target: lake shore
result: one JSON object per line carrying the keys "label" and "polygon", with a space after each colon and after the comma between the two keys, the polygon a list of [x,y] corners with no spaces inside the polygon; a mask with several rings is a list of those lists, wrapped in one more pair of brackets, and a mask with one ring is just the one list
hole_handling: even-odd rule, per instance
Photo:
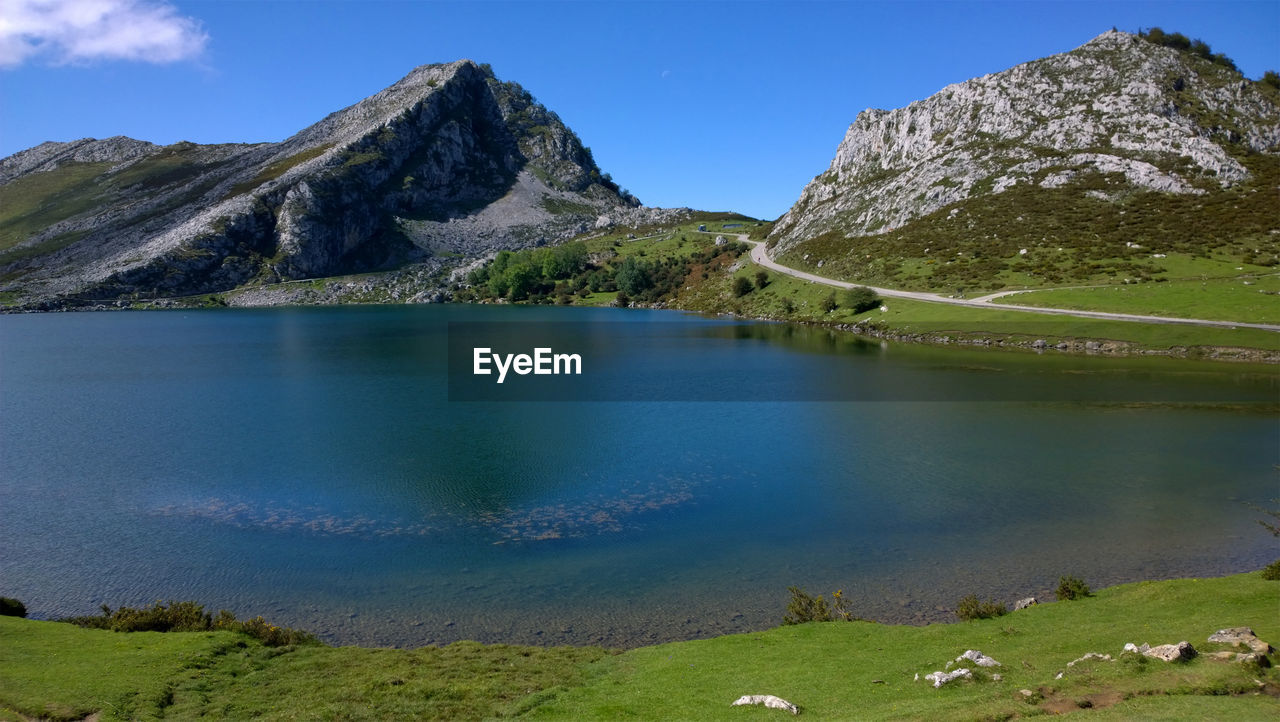
{"label": "lake shore", "polygon": [[[1246,626],[1265,642],[1280,638],[1274,607],[1280,585],[1256,572],[1226,577],[1134,583],[1098,590],[1088,598],[1040,604],[993,619],[913,628],[860,622],[807,623],[759,632],[638,648],[618,655],[594,648],[531,648],[467,643],[410,650],[309,646],[271,648],[236,632],[120,633],[0,616],[0,715],[72,719],[100,713],[103,721],[160,715],[170,720],[213,716],[276,719],[306,716],[358,719],[476,719],[532,716],[541,719],[613,719],[622,714],[645,719],[739,719],[766,715],[729,706],[740,695],[773,694],[798,706],[806,716],[841,720],[855,710],[865,719],[1005,717],[1086,708],[1107,709],[1123,717],[1265,717],[1280,709],[1280,677],[1274,668],[1234,662],[1231,645],[1206,641],[1219,629]],[[1163,662],[1123,653],[1124,643],[1158,645],[1186,640],[1199,652],[1189,661]],[[938,670],[963,666],[979,672],[939,690],[919,679]],[[1000,663],[998,667],[944,664],[972,649]]]}

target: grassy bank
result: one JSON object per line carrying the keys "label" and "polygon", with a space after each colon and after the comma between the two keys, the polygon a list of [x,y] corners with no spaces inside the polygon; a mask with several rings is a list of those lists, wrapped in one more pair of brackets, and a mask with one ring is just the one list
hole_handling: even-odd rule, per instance
{"label": "grassy bank", "polygon": [[[1089,340],[1120,343],[1135,349],[1158,351],[1215,347],[1255,349],[1270,352],[1280,351],[1280,334],[1256,329],[1201,327],[1165,324],[1153,324],[1045,315],[996,308],[986,309],[900,299],[884,299],[885,311],[875,310],[858,313],[844,305],[841,290],[769,271],[769,281],[764,288],[756,288],[737,298],[730,289],[734,277],[753,279],[760,268],[744,258],[735,273],[686,287],[678,297],[675,306],[707,312],[731,311],[740,315],[793,321],[847,324],[870,322],[889,332],[899,334],[948,334],[955,338],[970,336],[1007,338],[1012,344],[1044,339],[1051,346],[1060,341]],[[838,305],[833,311],[824,310],[822,301],[833,295]],[[1023,303],[1030,297],[1048,291],[1011,297],[1010,303]]]}
{"label": "grassy bank", "polygon": [[[729,706],[741,694],[774,694],[801,706],[803,717],[818,719],[1003,719],[1063,710],[1088,710],[1087,717],[1167,719],[1206,718],[1268,719],[1280,713],[1280,673],[1201,657],[1180,664],[1119,656],[1125,642],[1160,644],[1188,640],[1204,653],[1215,648],[1205,638],[1219,628],[1246,625],[1267,641],[1280,641],[1280,585],[1253,573],[1222,578],[1138,583],[1103,590],[1084,600],[1043,604],[996,619],[915,628],[862,622],[812,623],[713,639],[660,645],[614,654],[591,648],[536,648],[466,643],[412,650],[311,646],[268,648],[249,636],[231,632],[119,633],[0,616],[0,719],[45,718],[71,720],[99,711],[104,719],[478,719],[527,716],[543,719],[781,719],[782,711]],[[939,669],[968,649],[977,649],[1001,662],[1002,680],[961,681],[938,689],[913,678]],[[1088,652],[1110,653],[1117,661],[1067,664]]]}

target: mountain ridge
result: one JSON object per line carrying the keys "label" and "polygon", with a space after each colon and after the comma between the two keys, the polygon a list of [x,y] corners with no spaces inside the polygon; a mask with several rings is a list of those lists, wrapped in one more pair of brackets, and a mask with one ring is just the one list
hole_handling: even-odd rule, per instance
{"label": "mountain ridge", "polygon": [[[392,85],[326,117],[278,143],[161,146],[125,137],[42,144],[0,160],[0,199],[9,209],[0,220],[0,291],[29,303],[53,304],[88,299],[165,296],[225,290],[249,284],[418,265],[435,272],[496,250],[548,243],[631,217],[661,216],[663,212],[645,208],[604,174],[576,135],[518,84],[499,81],[487,67],[464,60],[418,67]],[[502,202],[502,213],[484,212]]]}
{"label": "mountain ridge", "polygon": [[892,111],[869,109],[860,113],[845,134],[828,169],[808,184],[793,207],[777,221],[768,241],[776,253],[785,253],[806,240],[830,233],[852,239],[890,232],[947,206],[973,198],[996,195],[1022,182],[1051,188],[1067,186],[1094,175],[1123,175],[1122,188],[1097,192],[1115,196],[1129,189],[1194,195],[1229,188],[1251,178],[1240,156],[1252,153],[1274,154],[1280,147],[1280,106],[1275,95],[1226,66],[1149,42],[1140,36],[1112,30],[1071,51],[1023,63],[1006,70],[948,86],[929,97]]}

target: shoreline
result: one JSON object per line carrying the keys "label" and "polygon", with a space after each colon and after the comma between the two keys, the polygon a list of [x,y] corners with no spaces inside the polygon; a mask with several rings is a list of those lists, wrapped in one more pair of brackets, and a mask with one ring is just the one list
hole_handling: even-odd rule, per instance
{"label": "shoreline", "polygon": [[[731,311],[710,311],[665,303],[644,304],[632,302],[626,309],[659,310],[698,314],[707,317],[727,317],[735,320],[780,323],[831,329],[867,339],[940,347],[955,347],[1040,354],[1053,353],[1082,357],[1143,358],[1159,357],[1202,361],[1280,365],[1280,351],[1238,346],[1201,345],[1152,348],[1128,341],[1100,338],[1047,340],[1028,333],[1024,337],[975,329],[969,330],[910,332],[870,320],[851,323],[847,322],[781,318],[765,315],[740,315]],[[231,305],[211,306],[200,303],[181,303],[171,299],[157,299],[123,306],[100,303],[82,306],[64,306],[47,309],[31,309],[19,307],[0,308],[0,315],[118,312],[125,311],[258,310],[276,308],[396,307],[445,305],[474,306],[509,305],[446,300],[396,303],[360,301],[327,303],[276,303],[256,305]],[[569,305],[563,308],[619,308],[615,306]]]}
{"label": "shoreline", "polygon": [[[729,636],[764,633],[782,626],[788,595],[786,589],[770,590],[769,597],[777,602],[762,614],[734,615],[732,604],[722,610],[673,610],[664,623],[652,624],[639,620],[631,624],[610,615],[608,621],[619,634],[596,634],[603,629],[571,611],[559,617],[543,616],[531,619],[528,627],[520,630],[513,626],[491,632],[450,634],[450,629],[471,630],[475,623],[460,615],[433,627],[421,621],[406,622],[415,615],[376,617],[364,612],[348,614],[345,607],[325,615],[336,622],[373,620],[373,629],[385,629],[388,624],[402,629],[434,630],[426,636],[392,636],[363,633],[310,624],[294,615],[275,614],[264,607],[234,611],[241,618],[266,617],[268,621],[312,634],[326,646],[368,649],[418,649],[460,643],[492,645],[508,644],[546,648],[569,647],[595,647],[622,652],[656,646],[718,639]],[[945,600],[911,599],[910,606],[884,596],[868,610],[864,597],[846,592],[851,611],[859,621],[883,627],[923,629],[940,625],[951,626],[965,623],[954,614],[954,606],[965,592],[1004,603],[1011,612],[1019,599],[1034,597],[1041,604],[1054,602],[1051,579],[1041,587],[1023,586],[1015,588],[966,587],[953,590]],[[1112,575],[1103,577],[1095,592],[1124,586],[1194,579],[1216,579],[1258,572],[1262,567],[1253,562],[1212,569],[1202,574],[1171,570],[1165,575]],[[59,623],[69,618],[96,613],[97,609],[83,609],[66,614],[50,615],[30,607],[29,619]],[[834,589],[813,588],[804,591],[829,599]],[[152,596],[135,604],[140,608],[159,600]],[[111,608],[136,606],[117,602]],[[873,609],[891,609],[887,615]],[[183,600],[164,598],[165,603]],[[216,604],[206,610],[216,612]]]}

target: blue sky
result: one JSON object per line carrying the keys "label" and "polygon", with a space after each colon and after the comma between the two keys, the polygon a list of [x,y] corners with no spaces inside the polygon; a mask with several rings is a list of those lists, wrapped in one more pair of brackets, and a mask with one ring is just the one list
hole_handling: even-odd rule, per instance
{"label": "blue sky", "polygon": [[[1114,26],[1126,31],[1156,25],[1203,39],[1235,60],[1249,78],[1280,67],[1280,0],[1241,2],[611,2],[433,2],[93,0],[99,5],[48,0],[38,13],[28,0],[0,0],[0,157],[48,140],[126,135],[159,143],[187,140],[204,143],[281,140],[330,113],[393,83],[417,65],[466,58],[491,64],[501,79],[519,81],[581,136],[604,170],[650,205],[734,210],[769,219],[784,213],[810,179],[825,170],[849,123],[866,107],[893,108],[929,96],[944,86],[1078,46]],[[113,15],[90,17],[92,7],[109,9]]]}

